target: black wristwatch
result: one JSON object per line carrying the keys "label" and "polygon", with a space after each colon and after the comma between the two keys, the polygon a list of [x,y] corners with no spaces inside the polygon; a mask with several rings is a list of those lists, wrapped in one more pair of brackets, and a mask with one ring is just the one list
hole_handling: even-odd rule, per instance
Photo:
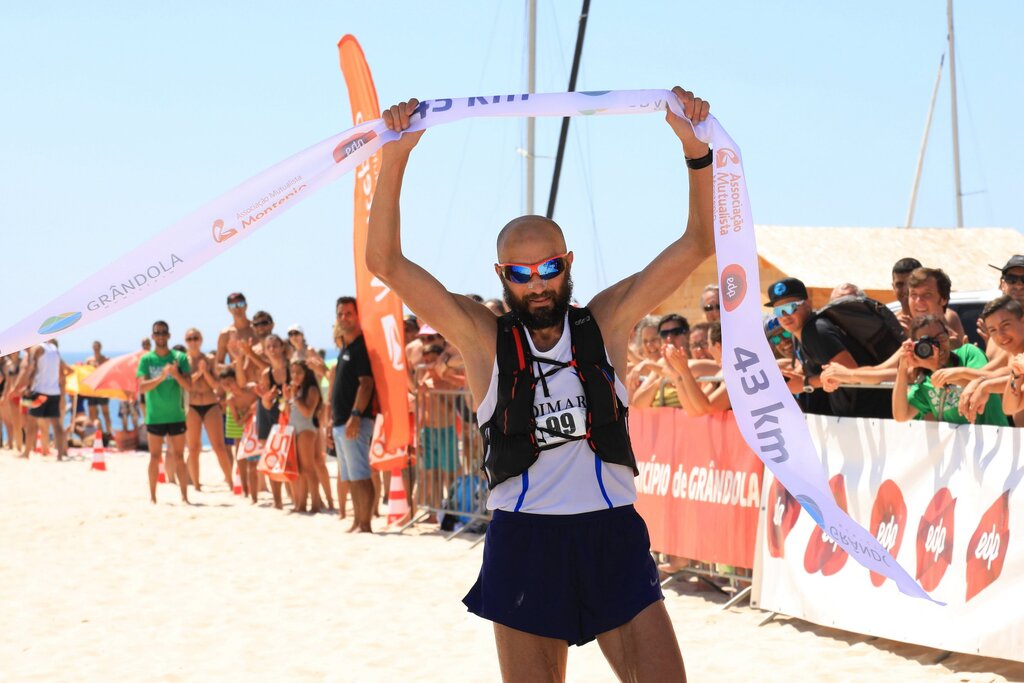
{"label": "black wristwatch", "polygon": [[352,409],[350,413],[351,418],[352,417],[360,418],[362,417],[362,413],[360,410],[356,409]]}

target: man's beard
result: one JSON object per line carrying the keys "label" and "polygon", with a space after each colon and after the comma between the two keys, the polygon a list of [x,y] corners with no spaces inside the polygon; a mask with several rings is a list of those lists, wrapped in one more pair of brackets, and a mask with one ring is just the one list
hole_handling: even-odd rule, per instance
{"label": "man's beard", "polygon": [[572,296],[573,285],[570,274],[566,272],[561,287],[553,293],[553,298],[548,308],[542,309],[535,312],[530,309],[529,302],[547,295],[527,295],[522,299],[516,299],[504,278],[502,281],[504,300],[510,310],[523,324],[528,329],[544,329],[562,325]]}

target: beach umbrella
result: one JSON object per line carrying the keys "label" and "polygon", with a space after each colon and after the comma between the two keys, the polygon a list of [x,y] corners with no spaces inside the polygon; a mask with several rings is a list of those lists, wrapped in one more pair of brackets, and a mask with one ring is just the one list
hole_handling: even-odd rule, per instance
{"label": "beach umbrella", "polygon": [[138,381],[136,375],[140,358],[146,351],[140,350],[133,353],[120,356],[110,359],[96,368],[94,372],[84,379],[84,384],[95,390],[117,390],[134,394],[138,392]]}
{"label": "beach umbrella", "polygon": [[120,400],[125,400],[129,397],[127,392],[119,389],[95,389],[87,379],[96,373],[97,368],[86,364],[74,364],[70,366],[72,372],[65,379],[65,392],[71,395],[78,395],[86,397],[99,397]]}

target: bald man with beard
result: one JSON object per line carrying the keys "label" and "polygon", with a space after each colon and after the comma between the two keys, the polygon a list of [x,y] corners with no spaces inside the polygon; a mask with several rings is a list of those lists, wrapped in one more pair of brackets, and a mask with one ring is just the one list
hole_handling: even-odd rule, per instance
{"label": "bald man with beard", "polygon": [[[709,104],[679,87],[673,90],[687,118],[666,111],[666,120],[681,145],[689,170],[689,215],[685,232],[639,272],[598,293],[585,308],[571,308],[573,256],[557,223],[539,216],[523,216],[510,221],[497,236],[497,263],[493,265],[511,313],[499,317],[471,298],[448,291],[434,276],[402,254],[399,197],[410,154],[424,132],[407,133],[385,147],[369,223],[366,264],[422,320],[427,320],[463,354],[467,379],[485,446],[484,470],[489,486],[488,508],[493,511],[480,577],[463,601],[471,611],[493,622],[499,663],[504,681],[564,681],[568,647],[596,639],[616,675],[623,680],[686,680],[682,657],[664,604],[645,524],[634,509],[636,465],[625,424],[627,340],[635,322],[669,296],[714,251],[711,150],[695,136],[692,126],[706,119]],[[388,108],[382,116],[390,129],[404,132],[417,112],[417,99]]]}

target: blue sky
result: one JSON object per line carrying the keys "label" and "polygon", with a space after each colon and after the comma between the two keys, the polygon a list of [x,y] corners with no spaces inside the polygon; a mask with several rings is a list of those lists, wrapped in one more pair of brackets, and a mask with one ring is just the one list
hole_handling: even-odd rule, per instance
{"label": "blue sky", "polygon": [[[335,46],[342,34],[354,33],[366,52],[382,105],[401,99],[514,93],[526,90],[525,1],[410,3],[325,2],[25,3],[0,9],[0,59],[6,65],[0,131],[0,181],[7,197],[1,217],[0,329],[9,326],[204,203],[298,150],[353,125]],[[903,224],[927,108],[946,33],[945,2],[771,3],[612,2],[593,1],[578,88],[605,89],[686,86],[712,102],[712,111],[743,149],[756,223],[789,225],[892,226]],[[199,326],[210,345],[228,319],[223,297],[235,289],[247,293],[251,309],[271,311],[280,330],[298,321],[316,346],[328,346],[335,297],[354,291],[351,242],[352,176],[312,197],[194,274],[115,316],[63,336],[63,349],[86,349],[96,337],[111,351],[134,349],[155,318],[168,319],[177,342],[187,326]],[[686,216],[686,178],[677,141],[658,116],[577,118],[572,124],[556,215],[577,255],[573,278],[581,300],[640,268],[681,231]],[[500,226],[523,211],[523,121],[476,119],[428,131],[410,164],[402,210],[406,252],[455,290],[496,296],[493,239]],[[966,225],[1024,227],[1019,198],[1024,179],[1017,157],[1021,149],[1022,3],[981,1],[956,4],[957,58],[963,192]],[[943,75],[914,225],[942,227],[955,224],[948,77]],[[538,0],[538,92],[566,90],[580,2]],[[537,155],[554,157],[559,121],[539,120]],[[537,160],[537,213],[546,207],[552,160]]]}

